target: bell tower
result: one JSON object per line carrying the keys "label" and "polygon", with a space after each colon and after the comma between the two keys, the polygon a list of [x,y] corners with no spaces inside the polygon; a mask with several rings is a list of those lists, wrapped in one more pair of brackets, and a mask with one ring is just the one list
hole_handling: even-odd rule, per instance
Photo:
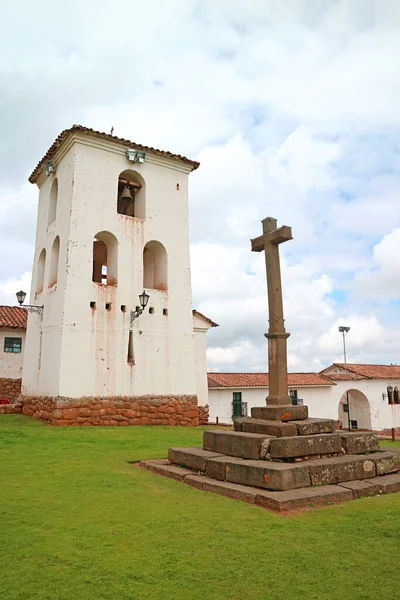
{"label": "bell tower", "polygon": [[188,175],[200,165],[182,156],[158,150],[80,126],[75,125],[61,133],[32,173],[30,180],[40,189],[35,252],[30,303],[44,305],[43,317],[30,313],[25,352],[22,388],[25,413],[60,424],[137,424],[141,423],[194,424],[198,422],[188,230]]}

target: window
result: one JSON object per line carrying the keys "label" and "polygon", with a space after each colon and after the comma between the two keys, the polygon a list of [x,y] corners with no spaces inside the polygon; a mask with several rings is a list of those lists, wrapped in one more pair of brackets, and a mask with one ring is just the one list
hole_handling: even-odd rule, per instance
{"label": "window", "polygon": [[22,338],[16,338],[6,337],[4,341],[4,352],[11,353],[21,353],[22,349]]}
{"label": "window", "polygon": [[156,241],[150,241],[145,245],[143,256],[143,278],[144,288],[151,289],[167,290],[167,253],[164,246],[160,243]]}
{"label": "window", "polygon": [[93,282],[105,285],[117,285],[118,253],[118,242],[115,236],[109,232],[103,232],[97,233],[93,241],[93,256],[92,279]]}
{"label": "window", "polygon": [[145,194],[143,178],[137,172],[130,170],[125,170],[120,175],[118,179],[117,198],[117,212],[122,215],[140,218],[145,218],[145,209],[144,198]]}
{"label": "window", "polygon": [[56,219],[57,208],[58,196],[58,180],[54,179],[51,189],[50,194],[49,208],[48,221],[48,225],[51,225]]}
{"label": "window", "polygon": [[58,235],[54,240],[51,253],[50,266],[49,282],[48,287],[52,287],[57,283],[58,277],[59,256],[60,246],[60,239]]}
{"label": "window", "polygon": [[43,248],[38,259],[37,274],[36,293],[38,294],[42,292],[43,290],[45,270],[46,260],[46,250],[44,249]]}

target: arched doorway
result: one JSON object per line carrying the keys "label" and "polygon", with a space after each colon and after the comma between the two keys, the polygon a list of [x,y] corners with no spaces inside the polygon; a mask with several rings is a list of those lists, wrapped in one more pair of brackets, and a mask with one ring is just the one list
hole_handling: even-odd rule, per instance
{"label": "arched doorway", "polygon": [[339,419],[344,429],[348,429],[347,395],[348,393],[351,429],[366,430],[372,430],[370,403],[365,395],[365,394],[358,390],[354,389],[348,389],[343,395],[339,403]]}

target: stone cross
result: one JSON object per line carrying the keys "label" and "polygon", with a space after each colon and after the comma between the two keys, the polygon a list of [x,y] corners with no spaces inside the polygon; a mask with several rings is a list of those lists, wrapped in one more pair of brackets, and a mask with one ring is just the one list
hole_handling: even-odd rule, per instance
{"label": "stone cross", "polygon": [[269,312],[269,331],[265,336],[268,340],[269,386],[269,394],[266,400],[267,405],[291,405],[291,399],[288,393],[287,362],[287,339],[290,334],[286,333],[284,325],[281,278],[279,252],[279,244],[292,239],[292,232],[290,227],[286,226],[277,227],[277,220],[271,217],[267,217],[262,221],[263,229],[263,235],[251,240],[252,251],[258,252],[265,251],[267,281]]}

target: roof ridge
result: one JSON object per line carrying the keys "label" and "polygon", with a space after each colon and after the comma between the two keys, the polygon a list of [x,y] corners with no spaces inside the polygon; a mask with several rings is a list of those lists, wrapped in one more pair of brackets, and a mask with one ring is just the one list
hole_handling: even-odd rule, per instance
{"label": "roof ridge", "polygon": [[77,124],[73,124],[72,127],[62,130],[32,172],[28,179],[31,184],[36,183],[39,172],[46,161],[52,159],[58,149],[69,135],[75,132],[90,134],[106,140],[137,147],[139,149],[161,156],[181,161],[191,165],[193,170],[197,169],[200,164],[198,161],[194,161],[182,155],[158,149],[151,146],[142,145],[127,139],[103,132]]}

